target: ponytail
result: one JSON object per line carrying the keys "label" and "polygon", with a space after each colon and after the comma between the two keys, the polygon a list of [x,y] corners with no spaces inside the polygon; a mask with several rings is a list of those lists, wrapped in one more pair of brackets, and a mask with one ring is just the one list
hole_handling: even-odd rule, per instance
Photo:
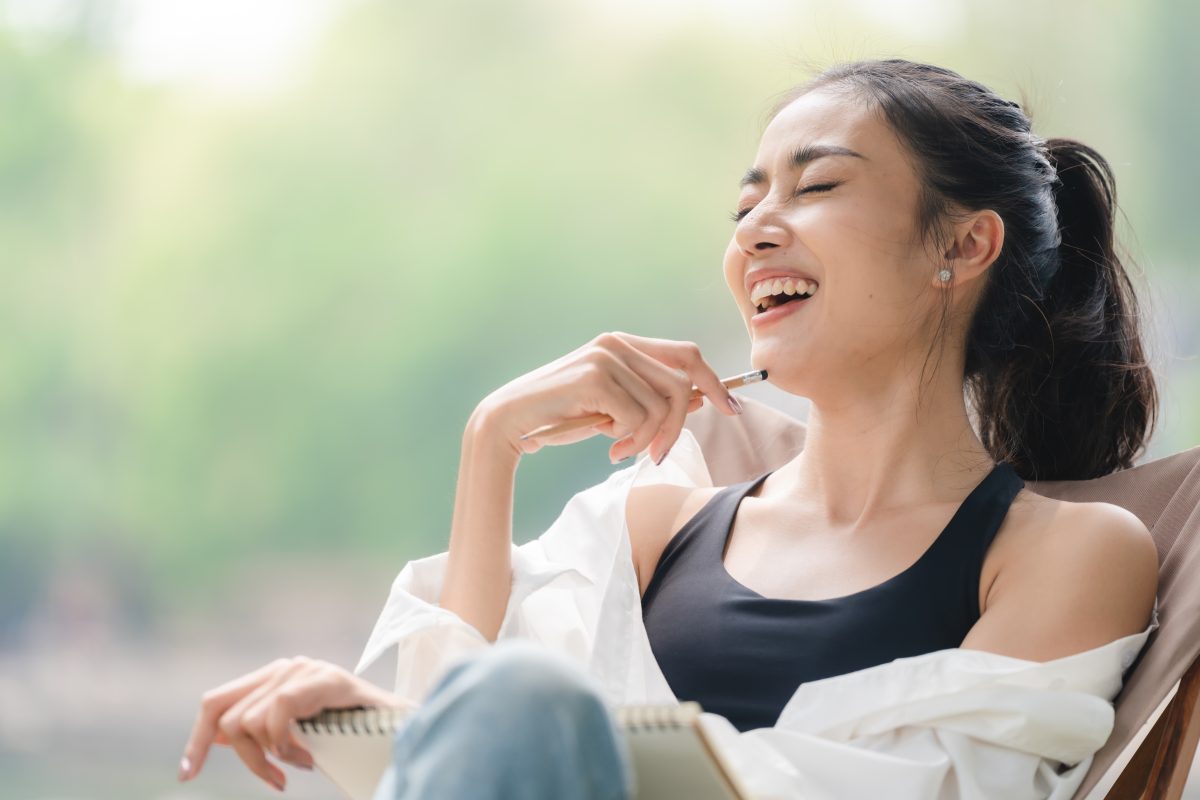
{"label": "ponytail", "polygon": [[997,460],[1007,461],[1029,480],[1080,480],[1098,477],[1133,465],[1155,425],[1158,398],[1154,377],[1143,351],[1137,300],[1130,278],[1114,247],[1114,230],[1116,203],[1115,180],[1107,161],[1093,149],[1072,139],[1055,138],[1046,141],[1047,157],[1057,173],[1053,194],[1061,243],[1049,259],[1057,261],[1039,303],[1023,298],[1032,307],[1006,361],[976,375],[968,385],[980,417],[981,440]]}

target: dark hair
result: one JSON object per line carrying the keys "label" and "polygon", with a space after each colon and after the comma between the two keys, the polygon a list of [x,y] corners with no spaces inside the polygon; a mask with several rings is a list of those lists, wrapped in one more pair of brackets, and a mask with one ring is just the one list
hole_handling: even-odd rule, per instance
{"label": "dark hair", "polygon": [[[1026,480],[1076,480],[1094,478],[1134,464],[1154,428],[1158,402],[1154,375],[1143,354],[1137,301],[1130,278],[1114,247],[1115,179],[1107,161],[1091,148],[1071,139],[1036,137],[1021,106],[950,70],[897,58],[837,64],[788,92],[770,113],[771,119],[794,100],[816,89],[843,91],[872,105],[911,153],[921,184],[915,230],[923,242],[934,242],[944,253],[950,221],[980,209],[993,209],[1005,223],[1004,247],[991,266],[968,328],[964,372],[965,390],[976,413],[980,439],[995,460],[1009,463]],[[942,292],[944,300],[937,338],[944,345],[950,293]]]}

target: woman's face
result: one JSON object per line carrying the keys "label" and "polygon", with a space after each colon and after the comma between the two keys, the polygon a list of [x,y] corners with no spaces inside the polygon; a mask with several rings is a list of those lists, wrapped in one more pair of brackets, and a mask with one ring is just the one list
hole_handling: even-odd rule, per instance
{"label": "woman's face", "polygon": [[[795,395],[836,397],[845,388],[874,391],[923,360],[929,344],[938,289],[935,276],[939,267],[914,237],[919,182],[906,152],[889,128],[848,97],[818,90],[795,100],[774,118],[764,133],[751,170],[746,174],[736,207],[742,213],[724,257],[724,275],[752,338],[752,368],[768,370],[770,382]],[[772,313],[760,315],[749,294],[758,276],[803,275],[818,284],[811,298],[780,306]],[[807,148],[840,148],[859,155],[827,155],[797,162]]]}

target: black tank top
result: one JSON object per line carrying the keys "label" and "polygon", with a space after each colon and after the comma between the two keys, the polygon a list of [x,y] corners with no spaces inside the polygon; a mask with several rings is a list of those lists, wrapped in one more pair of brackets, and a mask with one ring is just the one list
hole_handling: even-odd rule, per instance
{"label": "black tank top", "polygon": [[878,585],[843,597],[819,600],[768,599],[740,583],[724,569],[723,554],[739,503],[771,474],[720,489],[668,542],[642,599],[643,616],[651,648],[673,692],[681,700],[697,700],[704,710],[724,715],[740,731],[772,726],[800,684],[942,649],[958,647],[979,617],[979,584],[984,555],[1024,482],[1010,465],[1000,462],[968,495],[935,541],[911,567]]}

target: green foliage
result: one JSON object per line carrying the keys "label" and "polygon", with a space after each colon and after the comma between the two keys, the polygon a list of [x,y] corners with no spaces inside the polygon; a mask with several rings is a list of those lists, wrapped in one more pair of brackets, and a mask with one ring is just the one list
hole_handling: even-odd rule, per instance
{"label": "green foliage", "polygon": [[[789,64],[792,53],[702,18],[635,31],[594,9],[540,0],[495,4],[350,3],[293,88],[250,104],[182,87],[155,88],[126,81],[111,50],[84,35],[30,48],[0,34],[0,217],[4,286],[0,296],[0,447],[0,605],[10,628],[45,588],[53,567],[87,560],[119,582],[145,584],[148,594],[128,593],[127,610],[201,601],[237,559],[268,554],[347,552],[395,563],[444,548],[463,424],[478,401],[501,384],[611,328],[699,342],[725,374],[744,370],[744,334],[719,273],[737,176],[751,162],[763,113],[774,94],[805,76]],[[568,495],[609,471],[602,438],[526,460],[518,486],[517,537],[527,539],[549,524]],[[907,54],[979,74],[992,57],[955,45]],[[96,552],[125,553],[138,569],[126,573]],[[790,19],[777,33],[811,36],[800,20]]]}

